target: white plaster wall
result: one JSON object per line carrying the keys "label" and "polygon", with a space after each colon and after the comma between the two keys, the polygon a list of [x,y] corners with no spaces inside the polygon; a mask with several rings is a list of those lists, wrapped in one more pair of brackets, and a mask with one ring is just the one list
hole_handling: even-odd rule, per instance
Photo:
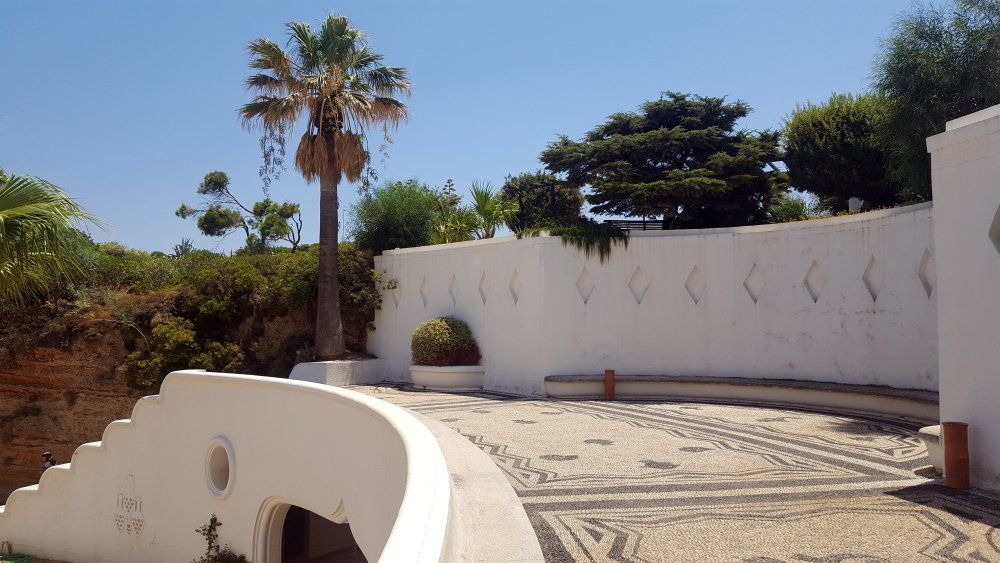
{"label": "white plaster wall", "polygon": [[948,123],[946,132],[928,139],[928,148],[932,155],[932,175],[935,206],[935,237],[938,250],[940,366],[941,380],[940,403],[941,420],[968,422],[972,485],[1000,490],[1000,312],[1000,118],[1000,104]]}
{"label": "white plaster wall", "polygon": [[[518,240],[511,238],[390,251],[375,260],[399,286],[387,295],[369,340],[369,350],[385,360],[389,379],[407,381],[410,333],[417,324],[434,316],[453,315],[469,323],[482,348],[486,388],[525,395],[544,395],[543,377],[552,374],[587,374],[615,368],[619,373],[788,378],[937,390],[937,334],[934,283],[932,210],[929,203],[885,211],[791,224],[724,229],[635,233],[626,250],[618,246],[604,264],[551,237]],[[815,302],[803,282],[814,260],[824,279]],[[684,286],[696,265],[705,287],[697,304]],[[638,267],[648,284],[640,304],[628,286]],[[762,284],[755,303],[744,284],[753,265]],[[509,290],[516,270],[521,288],[516,305]],[[863,278],[873,256],[875,264],[868,278],[878,297],[873,298]],[[586,304],[576,284],[594,286]],[[485,278],[485,305],[477,289]]]}
{"label": "white plaster wall", "polygon": [[[280,501],[297,505],[338,522],[349,521],[358,544],[370,561],[439,560],[444,541],[450,496],[447,469],[439,447],[430,431],[402,409],[362,394],[318,384],[239,375],[175,372],[166,378],[159,396],[139,400],[130,420],[111,423],[100,442],[79,447],[70,463],[45,471],[39,485],[14,491],[0,514],[0,538],[12,542],[16,550],[43,557],[74,562],[107,561],[168,562],[189,561],[204,551],[204,541],[194,530],[216,513],[222,522],[220,540],[259,563],[267,560],[255,538],[255,531],[265,529],[264,508]],[[206,481],[205,458],[212,439],[223,435],[232,445],[235,461],[231,469],[232,487],[225,496],[214,496]],[[120,527],[126,518],[135,525],[131,529]]]}

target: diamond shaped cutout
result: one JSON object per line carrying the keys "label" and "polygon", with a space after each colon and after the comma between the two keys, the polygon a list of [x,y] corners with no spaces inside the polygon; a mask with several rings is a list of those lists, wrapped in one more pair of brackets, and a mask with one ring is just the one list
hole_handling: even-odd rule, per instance
{"label": "diamond shaped cutout", "polygon": [[1000,209],[999,207],[989,229],[988,235],[993,244],[998,252],[1000,252]]}
{"label": "diamond shaped cutout", "polygon": [[452,302],[453,307],[457,305],[458,291],[457,277],[453,274],[450,282],[448,288],[448,292]]}
{"label": "diamond shaped cutout", "polygon": [[686,280],[684,286],[696,306],[699,303],[707,287],[707,283],[699,268],[695,265]]}
{"label": "diamond shaped cutout", "polygon": [[585,266],[579,275],[575,285],[585,305],[587,304],[596,284]]}
{"label": "diamond shaped cutout", "polygon": [[936,286],[936,270],[933,252],[929,249],[925,247],[917,273],[926,294],[928,298],[930,298]]}
{"label": "diamond shaped cutout", "polygon": [[641,266],[637,266],[630,279],[627,285],[637,304],[641,304],[642,301],[650,285],[649,278],[642,269]]}
{"label": "diamond shaped cutout", "polygon": [[755,263],[753,263],[743,283],[744,287],[754,304],[758,302],[762,294],[763,289],[765,285],[765,281],[764,277]]}
{"label": "diamond shaped cutout", "polygon": [[872,254],[863,274],[862,279],[874,302],[877,298],[880,291],[881,281],[880,269],[877,261]]}
{"label": "diamond shaped cutout", "polygon": [[509,284],[509,291],[512,297],[514,305],[517,304],[522,287],[522,283],[519,274],[515,268]]}
{"label": "diamond shaped cutout", "polygon": [[419,294],[421,298],[422,304],[426,307],[428,300],[427,294],[428,292],[428,284],[425,276],[424,276],[421,283],[419,287]]}
{"label": "diamond shaped cutout", "polygon": [[818,299],[825,285],[825,277],[816,260],[813,260],[803,280],[805,286],[814,303],[818,302]]}
{"label": "diamond shaped cutout", "polygon": [[488,288],[488,282],[487,277],[485,272],[483,272],[478,286],[478,291],[481,297],[483,305],[485,305],[487,300]]}

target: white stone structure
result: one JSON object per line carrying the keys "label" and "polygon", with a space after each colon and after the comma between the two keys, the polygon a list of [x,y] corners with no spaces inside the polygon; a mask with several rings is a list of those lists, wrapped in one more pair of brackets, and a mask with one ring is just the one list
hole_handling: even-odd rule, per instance
{"label": "white stone structure", "polygon": [[368,349],[384,360],[388,380],[409,381],[410,336],[416,325],[434,316],[453,315],[469,323],[482,349],[486,389],[525,395],[545,395],[545,375],[591,374],[614,368],[621,374],[779,378],[937,390],[937,338],[932,207],[925,204],[801,223],[704,230],[635,232],[626,250],[617,246],[604,264],[553,237],[507,238],[389,251],[376,258],[376,266],[398,285],[386,294]]}
{"label": "white stone structure", "polygon": [[928,139],[928,148],[932,156],[932,173],[935,208],[935,241],[938,255],[940,372],[941,376],[940,403],[941,421],[968,422],[972,486],[1000,489],[1000,143],[1000,105],[948,122],[945,132]]}
{"label": "white stone structure", "polygon": [[130,419],[110,424],[101,441],[79,447],[70,464],[48,469],[38,485],[16,490],[0,510],[0,538],[12,542],[16,550],[42,557],[77,563],[117,561],[166,562],[189,561],[205,551],[205,542],[194,530],[216,513],[221,521],[220,540],[256,562],[280,561],[282,518],[292,504],[338,523],[350,522],[352,535],[369,561],[439,561],[448,546],[450,486],[445,459],[432,432],[404,409],[356,392],[313,383],[249,376],[192,371],[171,373],[163,383],[160,395],[139,400]]}

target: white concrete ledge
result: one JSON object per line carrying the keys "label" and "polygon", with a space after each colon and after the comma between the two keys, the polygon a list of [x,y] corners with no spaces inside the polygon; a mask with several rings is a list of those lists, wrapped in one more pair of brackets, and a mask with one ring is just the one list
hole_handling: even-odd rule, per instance
{"label": "white concrete ledge", "polygon": [[943,474],[944,470],[944,458],[943,441],[941,435],[941,427],[939,424],[924,427],[919,430],[918,436],[924,444],[927,450],[929,459],[934,469],[937,473]]}
{"label": "white concrete ledge", "polygon": [[312,382],[341,387],[346,385],[369,384],[381,382],[384,378],[384,362],[377,358],[362,360],[344,360],[309,362],[300,363],[295,365],[288,379]]}
{"label": "white concrete ledge", "polygon": [[[892,415],[935,422],[938,418],[937,392],[898,389],[880,386],[870,386],[781,379],[673,376],[619,375],[616,378],[616,397],[623,399],[696,399],[744,402],[779,405],[789,405]],[[552,375],[545,378],[547,396],[557,398],[590,399],[604,397],[603,375]]]}
{"label": "white concrete ledge", "polygon": [[445,457],[451,482],[451,503],[447,537],[442,561],[493,562],[544,562],[540,545],[522,504],[506,477],[488,455],[456,431],[437,421],[416,413],[412,413],[433,433]]}

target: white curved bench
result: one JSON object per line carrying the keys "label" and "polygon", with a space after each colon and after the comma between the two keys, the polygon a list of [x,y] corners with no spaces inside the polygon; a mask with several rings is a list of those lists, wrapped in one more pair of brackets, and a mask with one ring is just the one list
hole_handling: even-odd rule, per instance
{"label": "white curved bench", "polygon": [[[798,380],[753,378],[645,375],[616,375],[616,397],[623,399],[682,399],[743,402],[776,405],[787,405],[892,415],[928,421],[938,421],[938,396],[936,392],[865,385],[855,385]],[[545,378],[545,387],[548,397],[582,399],[602,398],[604,394],[604,375],[550,375]]]}

